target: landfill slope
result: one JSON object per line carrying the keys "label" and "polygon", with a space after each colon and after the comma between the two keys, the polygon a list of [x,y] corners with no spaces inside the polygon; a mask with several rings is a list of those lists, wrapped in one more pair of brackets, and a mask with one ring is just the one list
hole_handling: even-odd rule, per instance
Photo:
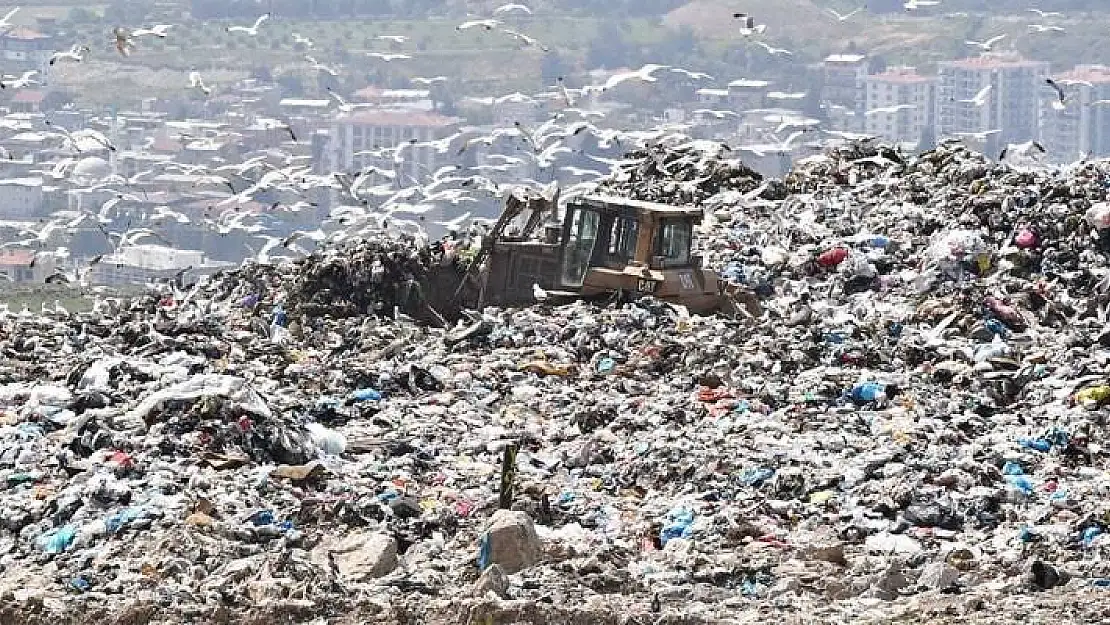
{"label": "landfill slope", "polygon": [[1110,355],[1110,212],[1107,163],[1088,162],[1061,169],[996,165],[952,142],[917,157],[869,143],[847,145],[804,161],[781,180],[762,179],[720,146],[694,142],[631,153],[603,190],[637,198],[698,204],[707,212],[695,249],[707,264],[760,299],[761,316],[702,317],[651,299],[604,306],[584,303],[465,313],[446,328],[419,317],[415,303],[443,295],[428,285],[472,258],[478,237],[417,248],[412,240],[385,236],[279,266],[248,265],[190,290],[95,302],[91,311],[0,312],[0,623],[676,623],[986,623],[1103,622],[1110,579],[1105,429]]}

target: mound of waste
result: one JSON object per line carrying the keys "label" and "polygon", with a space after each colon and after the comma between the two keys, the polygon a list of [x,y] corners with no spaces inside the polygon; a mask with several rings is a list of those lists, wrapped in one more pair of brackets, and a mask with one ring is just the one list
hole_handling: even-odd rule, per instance
{"label": "mound of waste", "polygon": [[869,142],[807,158],[782,180],[763,180],[719,148],[697,144],[630,154],[606,191],[706,208],[696,250],[727,279],[749,287],[763,302],[759,318],[701,317],[648,298],[609,307],[584,304],[476,311],[443,329],[410,317],[405,308],[424,275],[461,263],[473,246],[465,240],[421,248],[401,238],[364,241],[279,267],[248,265],[186,291],[98,301],[90,313],[0,313],[0,621],[140,623],[251,622],[342,623],[753,623],[774,616],[828,622],[930,622],[1099,621],[1110,583],[1107,418],[1110,401],[1110,202],[1110,165],[1089,161],[1057,169],[996,165],[952,142],[917,157]]}

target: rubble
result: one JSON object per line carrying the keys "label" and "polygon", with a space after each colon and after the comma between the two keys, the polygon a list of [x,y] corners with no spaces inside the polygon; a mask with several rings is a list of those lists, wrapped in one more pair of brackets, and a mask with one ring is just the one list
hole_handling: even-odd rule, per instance
{"label": "rubble", "polygon": [[353,243],[279,266],[249,265],[188,289],[97,301],[90,312],[0,315],[0,623],[95,621],[110,623],[261,622],[468,623],[740,623],[798,616],[824,622],[927,622],[1100,621],[1109,586],[1106,413],[1110,403],[1110,228],[1104,228],[1110,165],[1092,161],[1054,170],[999,166],[952,142],[915,157],[867,141],[804,160],[781,181],[762,180],[722,153],[696,146],[652,148],[608,182],[610,192],[702,205],[707,215],[694,252],[729,281],[748,287],[761,302],[760,315],[705,317],[650,299],[445,313],[438,297],[469,243],[388,239]]}

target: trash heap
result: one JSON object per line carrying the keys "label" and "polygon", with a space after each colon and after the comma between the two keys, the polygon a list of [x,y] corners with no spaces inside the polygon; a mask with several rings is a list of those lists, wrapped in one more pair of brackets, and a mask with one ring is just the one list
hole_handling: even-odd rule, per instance
{"label": "trash heap", "polygon": [[[0,313],[0,623],[145,623],[755,623],[771,617],[832,622],[984,623],[1098,621],[1110,581],[1110,507],[1106,419],[1110,393],[1110,256],[1109,166],[1092,162],[1056,170],[997,166],[951,142],[917,157],[867,143],[844,146],[803,162],[781,182],[734,176],[729,184],[681,180],[707,212],[699,252],[725,279],[747,287],[763,301],[762,317],[701,317],[650,298],[603,308],[585,303],[473,312],[446,329],[411,320],[400,309],[397,278],[366,278],[383,257],[409,272],[450,262],[457,249],[406,250],[400,242],[365,243],[280,267],[247,266],[185,292],[99,302],[89,314]],[[624,181],[610,183],[650,199],[668,184],[661,173]],[[740,171],[707,152],[701,171]],[[692,155],[659,148],[655,160],[672,165]]]}

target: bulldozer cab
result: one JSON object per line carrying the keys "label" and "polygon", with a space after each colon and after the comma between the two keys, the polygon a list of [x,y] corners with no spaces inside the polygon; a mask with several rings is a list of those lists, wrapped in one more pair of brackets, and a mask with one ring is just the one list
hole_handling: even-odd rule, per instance
{"label": "bulldozer cab", "polygon": [[[488,262],[479,281],[481,305],[512,305],[534,302],[534,284],[556,298],[598,297],[620,292],[647,294],[688,306],[693,311],[706,311],[717,307],[719,291],[716,273],[701,269],[701,259],[692,254],[694,226],[702,220],[701,208],[667,205],[596,194],[568,201],[562,220],[555,218],[555,199],[533,198],[511,200],[489,239]],[[543,236],[531,236],[543,224]],[[512,225],[523,222],[522,226],[514,229]]]}

